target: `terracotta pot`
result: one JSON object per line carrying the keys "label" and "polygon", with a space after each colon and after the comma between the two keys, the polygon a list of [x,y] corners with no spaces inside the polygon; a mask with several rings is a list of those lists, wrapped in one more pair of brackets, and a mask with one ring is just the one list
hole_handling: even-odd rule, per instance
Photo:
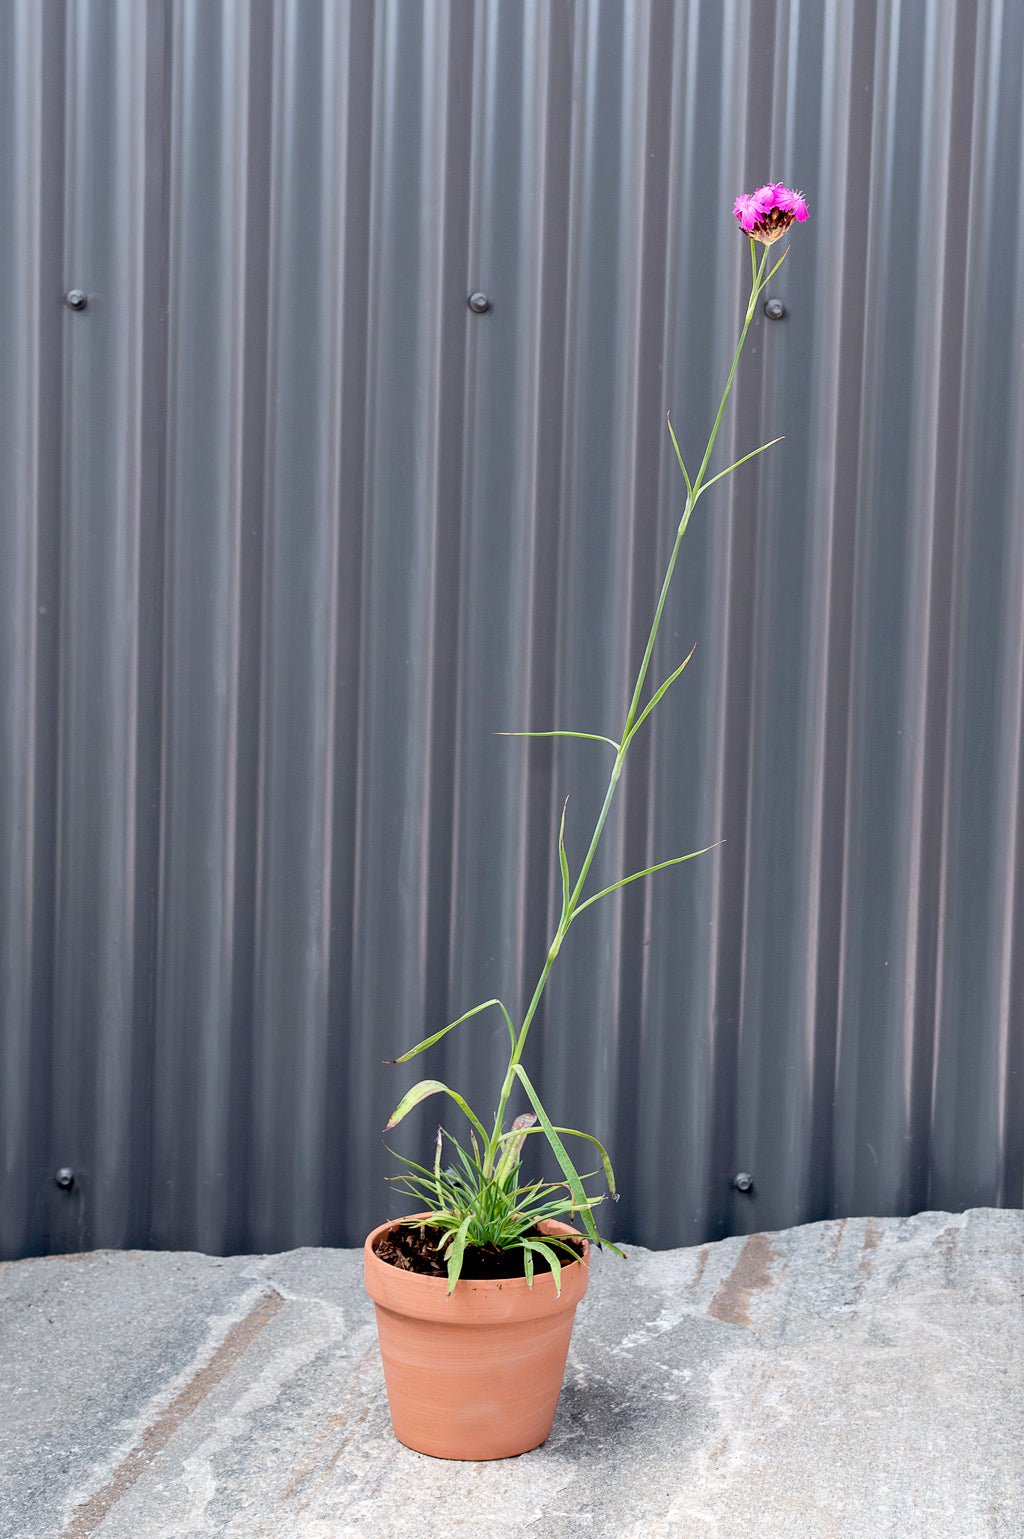
{"label": "terracotta pot", "polygon": [[[374,1229],[364,1243],[364,1281],[374,1305],[394,1435],[406,1446],[437,1458],[483,1460],[515,1456],[541,1445],[551,1430],[564,1373],[576,1307],[589,1281],[589,1245],[582,1260],[562,1266],[560,1295],[556,1294],[552,1273],[536,1275],[531,1290],[524,1279],[460,1280],[449,1298],[446,1280],[404,1271],[379,1260],[374,1247],[398,1222],[393,1220]],[[549,1221],[540,1226],[548,1233],[576,1234],[569,1226]]]}

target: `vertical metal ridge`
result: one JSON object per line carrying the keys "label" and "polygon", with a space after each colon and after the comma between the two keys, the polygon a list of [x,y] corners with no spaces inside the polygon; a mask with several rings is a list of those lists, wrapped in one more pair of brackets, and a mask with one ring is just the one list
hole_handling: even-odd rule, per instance
{"label": "vertical metal ridge", "polygon": [[[994,867],[991,903],[992,952],[988,1007],[999,1023],[993,1056],[989,1102],[993,1112],[990,1146],[983,1154],[976,1189],[997,1184],[1001,1201],[1011,1206],[1024,1202],[1024,1137],[1010,1086],[1019,1086],[1024,1069],[1024,1039],[1019,1029],[1024,997],[1024,906],[1020,900],[1024,885],[1021,825],[1021,771],[1024,730],[1024,639],[1020,598],[1024,590],[1024,544],[1019,510],[1024,504],[1024,371],[1018,346],[1008,356],[1005,427],[1007,525],[1002,560],[1002,579],[997,596],[1001,622],[993,665],[998,679],[997,709],[998,739],[994,809]],[[1004,12],[1006,29],[1003,51],[1007,103],[1012,105],[1010,123],[1003,133],[1014,157],[1024,156],[1024,112],[1008,91],[1013,53],[1024,57],[1024,29],[1021,18]],[[1013,309],[1007,336],[1019,336],[1022,317],[1021,290],[1024,279],[1024,221],[1018,208],[1012,241],[1005,244],[1009,289],[1001,289],[1000,298],[1013,294]]]}
{"label": "vertical metal ridge", "polygon": [[954,270],[963,236],[962,222],[951,218],[951,171],[943,125],[962,134],[964,124],[952,122],[955,86],[954,69],[963,65],[962,51],[954,49],[955,16],[941,12],[930,17],[925,37],[921,135],[923,160],[917,211],[917,229],[941,232],[941,242],[920,241],[916,264],[913,375],[915,401],[908,433],[909,592],[907,598],[909,645],[902,684],[903,756],[900,799],[907,819],[905,867],[900,873],[900,904],[907,916],[897,979],[890,985],[902,994],[900,1127],[889,1130],[888,1162],[895,1166],[906,1203],[921,1202],[925,1187],[909,1166],[908,1155],[920,1152],[913,1121],[925,1078],[930,1079],[930,1039],[934,1007],[933,963],[937,914],[937,874],[932,855],[940,836],[941,790],[926,768],[944,712],[946,659],[935,621],[936,611],[949,612],[949,550],[955,503],[937,479],[947,381],[957,376],[960,361],[949,329],[932,325],[933,305],[941,307],[951,263]]}
{"label": "vertical metal ridge", "polygon": [[[85,1200],[86,1222],[99,1243],[123,1244],[128,1227],[127,1174],[130,1167],[134,907],[132,897],[136,731],[135,697],[138,535],[140,248],[144,215],[140,157],[144,140],[143,95],[132,91],[131,80],[145,77],[146,14],[137,8],[82,5],[69,14],[66,155],[68,176],[65,257],[65,284],[88,292],[89,309],[66,316],[61,647],[55,1028],[54,1118],[95,1178]],[[106,390],[91,388],[96,377],[105,380]]]}
{"label": "vertical metal ridge", "polygon": [[0,444],[0,474],[12,515],[0,577],[0,671],[7,687],[0,716],[0,794],[7,813],[0,826],[0,1168],[5,1201],[0,1206],[0,1248],[15,1255],[30,1237],[38,1219],[33,1198],[34,1176],[46,1136],[46,1096],[33,1029],[38,1000],[36,957],[47,942],[39,922],[39,892],[48,888],[46,841],[37,841],[39,816],[48,812],[46,753],[40,742],[41,712],[46,680],[46,635],[53,623],[47,548],[52,512],[52,489],[44,461],[48,374],[52,377],[52,326],[44,298],[47,283],[54,280],[46,191],[53,156],[47,152],[46,118],[53,105],[52,94],[39,88],[52,82],[44,7],[10,6],[0,22],[5,70],[3,135],[9,148],[0,177],[0,196],[12,215],[0,244],[0,287],[18,300],[0,310],[0,351],[9,364],[0,382],[3,418],[12,424],[11,435]]}
{"label": "vertical metal ridge", "polygon": [[[998,971],[999,1079],[1002,1090],[998,1119],[1000,1165],[998,1202],[1009,1207],[1024,1203],[1024,1130],[1019,1113],[1019,1088],[1024,1079],[1024,1036],[1018,1025],[1024,1017],[1024,693],[1019,682],[1024,678],[1024,607],[1019,601],[1024,585],[1024,522],[1011,516],[1011,550],[1006,565],[1004,631],[1000,646],[1002,695],[1007,707],[1000,710],[1000,720],[1007,723],[1000,801],[1007,805],[1005,836],[1001,846],[1002,871],[996,911],[1002,910]],[[1018,348],[1012,377],[1011,450],[1007,505],[1011,509],[1024,507],[1024,436],[1020,424],[1024,409],[1024,361]],[[1019,282],[1013,287],[1014,309],[1009,334],[1019,336],[1024,325],[1024,284]],[[1024,266],[1024,207],[1018,206],[1014,235],[1015,267],[1019,274]],[[1024,161],[1024,112],[1019,121],[1017,152]]]}
{"label": "vertical metal ridge", "polygon": [[[238,750],[244,435],[243,392],[247,303],[245,235],[247,224],[249,27],[247,17],[190,4],[176,11],[172,48],[177,64],[173,85],[170,185],[171,288],[168,305],[168,428],[172,453],[168,458],[164,651],[162,886],[156,1009],[154,1163],[174,1177],[156,1189],[152,1220],[155,1234],[208,1246],[230,1226],[232,1111],[232,1020],[238,845],[250,832],[239,826],[235,767]],[[196,1035],[187,1042],[167,1025],[188,1018]],[[192,1137],[180,1136],[184,1107]]]}
{"label": "vertical metal ridge", "polygon": [[327,1180],[328,1111],[323,1088],[329,1057],[328,1012],[331,963],[332,828],[337,700],[334,672],[340,573],[338,409],[344,335],[337,256],[346,161],[345,92],[347,16],[285,3],[275,10],[276,79],[268,295],[268,373],[278,386],[268,397],[263,608],[262,717],[263,762],[258,810],[260,859],[257,980],[254,1002],[254,1089],[258,1114],[250,1220],[257,1233],[282,1232],[297,1238],[323,1226]]}
{"label": "vertical metal ridge", "polygon": [[[885,972],[890,960],[881,949],[892,873],[880,873],[877,897],[868,903],[868,851],[875,847],[888,852],[896,846],[885,816],[894,805],[885,795],[885,779],[891,772],[896,711],[890,681],[894,671],[882,657],[879,633],[892,627],[895,580],[886,591],[883,581],[896,558],[878,550],[887,533],[902,530],[880,511],[904,492],[902,483],[882,491],[892,421],[895,453],[899,454],[899,419],[895,381],[887,386],[885,340],[890,331],[901,372],[908,348],[905,307],[892,315],[893,292],[887,256],[893,240],[894,158],[898,139],[900,12],[884,7],[878,11],[874,59],[874,86],[863,352],[862,416],[858,473],[859,508],[853,596],[853,639],[847,744],[846,824],[837,1101],[837,1165],[835,1189],[838,1202],[871,1207],[876,1197],[879,1166],[876,1129],[861,1060],[879,1058],[879,1080],[886,1093],[893,1082],[891,1050],[898,1038],[890,1030],[879,1041],[878,1024],[885,1019]],[[905,99],[912,110],[917,100],[909,91]],[[879,664],[872,661],[872,646],[879,650]]]}
{"label": "vertical metal ridge", "polygon": [[[1009,83],[1014,61],[1024,50],[1021,19],[1011,7],[995,6],[981,10],[988,31],[979,35],[975,122],[977,150],[970,211],[968,290],[972,327],[967,376],[972,410],[966,424],[961,479],[963,515],[959,531],[957,580],[952,628],[954,679],[949,729],[950,780],[943,950],[941,957],[942,1004],[935,1075],[933,1180],[961,1195],[987,1188],[999,1169],[1020,1190],[1019,1130],[1001,1119],[1009,1080],[1001,1081],[1003,1063],[1019,1072],[1019,1046],[1002,1032],[983,1036],[970,1051],[960,1032],[965,1017],[987,1020],[999,1009],[992,992],[999,966],[994,955],[1010,915],[999,910],[1006,893],[997,876],[1007,856],[1007,827],[1013,827],[1015,791],[1008,791],[1001,764],[1005,724],[1016,722],[1019,679],[1014,685],[1013,704],[998,697],[1006,660],[1002,650],[1020,594],[1019,534],[1009,495],[1014,485],[1014,436],[1019,430],[1020,397],[1015,385],[1017,367],[1006,327],[1006,297],[1020,280],[1021,248],[1018,224],[1009,240],[1000,207],[1000,189],[1020,148],[1020,102]],[[1001,1040],[1006,1042],[1009,1056],[1001,1058]],[[979,1108],[973,1119],[966,1106]]]}
{"label": "vertical metal ridge", "polygon": [[[442,313],[430,299],[438,292],[444,236],[443,173],[448,134],[443,97],[434,96],[434,79],[448,79],[443,59],[453,40],[453,7],[435,4],[415,10],[394,4],[378,7],[375,34],[374,160],[370,223],[369,398],[363,591],[365,620],[360,717],[361,788],[365,799],[359,837],[361,894],[356,950],[354,1016],[370,1050],[360,1053],[352,1069],[373,1099],[361,1108],[360,1128],[379,1128],[400,1093],[397,1075],[385,1085],[377,1069],[385,1047],[393,1052],[421,1034],[423,978],[430,975],[435,1010],[440,982],[426,955],[426,908],[430,870],[427,715],[435,663],[425,652],[441,599],[436,586],[438,460],[432,430],[444,420],[434,370],[446,327],[465,325],[465,291],[457,302],[448,286]],[[379,1146],[366,1153],[353,1126],[351,1141],[353,1171],[380,1170],[383,1160]],[[458,516],[450,481],[445,517]],[[452,371],[457,405],[461,400],[461,367]],[[377,950],[375,936],[389,936],[388,953]]]}
{"label": "vertical metal ridge", "polygon": [[[806,1031],[813,1048],[814,1105],[809,1133],[813,1148],[831,1147],[834,1132],[834,1089],[839,1046],[840,942],[845,849],[845,748],[849,708],[853,557],[855,545],[856,457],[862,406],[859,348],[865,305],[868,181],[863,169],[869,158],[871,117],[854,85],[860,73],[871,73],[875,30],[862,9],[829,7],[824,18],[822,100],[818,118],[821,148],[817,178],[821,216],[837,231],[834,255],[822,247],[816,252],[814,289],[822,341],[811,366],[814,456],[809,461],[806,481],[811,532],[812,632],[821,636],[821,649],[808,671],[808,717],[813,719],[813,742],[804,761],[804,793],[812,798],[813,814],[806,932],[808,941],[805,976]],[[833,1174],[830,1162],[810,1162],[802,1212],[823,1211],[832,1199]]]}

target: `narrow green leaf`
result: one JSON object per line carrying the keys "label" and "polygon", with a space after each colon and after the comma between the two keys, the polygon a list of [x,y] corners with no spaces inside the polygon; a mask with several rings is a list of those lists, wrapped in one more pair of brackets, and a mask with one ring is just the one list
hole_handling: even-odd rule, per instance
{"label": "narrow green leaf", "polygon": [[558,846],[562,883],[562,908],[560,925],[564,923],[568,914],[570,898],[570,884],[568,864],[564,844],[564,828],[568,798],[566,798],[563,808],[558,839]]}
{"label": "narrow green leaf", "polygon": [[788,254],[790,248],[787,246],[764,280],[762,288],[766,286],[777,271]]}
{"label": "narrow green leaf", "polygon": [[[523,1245],[524,1252],[528,1255],[534,1251],[541,1255],[547,1260],[555,1282],[556,1294],[560,1296],[561,1288],[561,1275],[562,1263],[554,1250],[543,1242],[531,1240],[524,1240]],[[530,1256],[529,1285],[532,1286],[532,1277],[533,1271],[532,1256]]]}
{"label": "narrow green leaf", "polygon": [[[475,1185],[479,1166],[475,1169],[470,1157],[455,1139],[449,1140],[454,1144],[456,1155],[463,1168],[468,1182]],[[452,1176],[458,1176],[454,1168],[450,1166],[448,1174]]]}
{"label": "narrow green leaf", "polygon": [[497,732],[492,735],[500,735],[526,737],[568,737],[599,741],[608,744],[617,750],[620,745],[615,741],[603,735],[567,730],[553,730],[549,731],[513,731]]}
{"label": "narrow green leaf", "polygon": [[573,1128],[556,1128],[557,1132],[586,1140],[594,1144],[598,1151],[601,1159],[604,1174],[609,1191],[612,1196],[616,1197],[615,1179],[610,1159],[604,1147],[597,1138],[589,1134]]}
{"label": "narrow green leaf", "polygon": [[677,679],[693,656],[696,646],[696,642],[690,652],[684,660],[661,686],[649,702],[630,730],[629,737],[626,744],[631,741],[636,731],[662,698],[673,682]]}
{"label": "narrow green leaf", "polygon": [[770,247],[766,246],[763,249],[763,256],[755,272],[754,286],[751,297],[751,306],[753,306],[769,284],[788,254],[790,247],[786,247],[770,269],[766,271],[770,251]]}
{"label": "narrow green leaf", "polygon": [[624,878],[591,897],[577,907],[574,918],[587,907],[620,888],[664,868],[678,864],[706,853],[725,842],[718,841],[713,845],[681,857],[672,858]]}
{"label": "narrow green leaf", "polygon": [[448,1255],[447,1262],[448,1280],[446,1292],[446,1296],[450,1296],[454,1289],[460,1277],[469,1226],[472,1218],[472,1214],[468,1214],[459,1227],[454,1236]]}
{"label": "narrow green leaf", "polygon": [[689,499],[692,500],[692,487],[670,419],[670,414],[667,414],[667,420],[668,428],[676,456],[686,484]]}
{"label": "narrow green leaf", "polygon": [[435,1080],[422,1080],[412,1087],[402,1099],[386,1125],[385,1132],[395,1127],[414,1107],[433,1094],[440,1093],[447,1094],[456,1102],[472,1124],[486,1141],[488,1135],[482,1124],[462,1097],[442,1082]]}
{"label": "narrow green leaf", "polygon": [[[432,1172],[425,1167],[420,1166],[414,1161],[405,1156],[398,1154],[389,1148],[388,1152],[393,1158],[397,1159],[414,1171],[419,1172],[421,1176],[428,1178],[432,1178]],[[389,1179],[399,1181],[410,1179],[403,1174],[387,1178]]]}
{"label": "narrow green leaf", "polygon": [[521,1064],[516,1064],[515,1069],[537,1114],[551,1148],[565,1177],[575,1204],[580,1213],[588,1233],[595,1241],[600,1240],[590,1209],[591,1205],[575,1167],[550,1120],[529,1078]]}
{"label": "narrow green leaf", "polygon": [[[554,1131],[559,1134],[581,1138],[594,1144],[600,1155],[604,1174],[611,1196],[616,1197],[616,1189],[613,1171],[609,1157],[604,1147],[596,1137],[577,1129],[559,1126],[555,1126]],[[539,1125],[526,1130],[527,1133],[544,1133],[545,1129]],[[508,1137],[512,1135],[502,1135]]]}
{"label": "narrow green leaf", "polygon": [[708,480],[701,489],[701,495],[718,480],[727,475],[744,463],[758,455],[783,440],[785,435],[781,435],[775,439],[761,446],[735,462]]}
{"label": "narrow green leaf", "polygon": [[394,1065],[403,1063],[435,1044],[451,1030],[465,1021],[493,1006],[497,1006],[502,1012],[513,1046],[515,1042],[515,1034],[508,1011],[501,1001],[496,997],[474,1007],[436,1033],[420,1042],[401,1056],[393,1060],[385,1060],[386,1063]]}
{"label": "narrow green leaf", "polygon": [[523,1254],[524,1275],[527,1283],[528,1288],[532,1289],[534,1273],[534,1264],[532,1252],[533,1248],[529,1241],[524,1241],[522,1246]]}

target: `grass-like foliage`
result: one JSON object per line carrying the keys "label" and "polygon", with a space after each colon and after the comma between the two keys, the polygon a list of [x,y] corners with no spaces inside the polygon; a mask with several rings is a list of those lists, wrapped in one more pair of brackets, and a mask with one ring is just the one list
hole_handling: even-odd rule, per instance
{"label": "grass-like foliage", "polygon": [[[579,1254],[558,1235],[537,1236],[538,1226],[546,1220],[575,1217],[577,1209],[565,1184],[523,1180],[520,1155],[525,1138],[539,1126],[536,1114],[530,1113],[515,1117],[510,1131],[502,1136],[502,1155],[490,1174],[486,1174],[477,1137],[471,1131],[469,1151],[442,1127],[438,1129],[433,1170],[403,1158],[407,1170],[391,1180],[404,1192],[414,1197],[427,1211],[416,1222],[432,1224],[442,1231],[440,1249],[448,1270],[448,1293],[452,1292],[461,1273],[466,1247],[473,1246],[506,1252],[521,1249],[525,1279],[532,1286],[537,1256],[545,1259],[560,1293],[562,1257],[575,1262]],[[455,1161],[442,1170],[442,1151],[446,1140],[453,1153]],[[588,1211],[603,1199],[599,1197],[587,1202]]]}

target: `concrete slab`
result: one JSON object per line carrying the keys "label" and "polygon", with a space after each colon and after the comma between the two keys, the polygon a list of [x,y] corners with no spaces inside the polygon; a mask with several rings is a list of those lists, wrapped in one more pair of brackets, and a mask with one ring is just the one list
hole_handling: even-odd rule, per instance
{"label": "concrete slab", "polygon": [[483,1465],[437,1462],[401,1448],[391,1434],[370,1304],[362,1292],[360,1252],[317,1250],[223,1259],[187,1254],[106,1252],[0,1265],[0,1539],[375,1539],[378,1535],[502,1539],[526,1532],[568,1539],[777,1539],[979,1539],[1024,1537],[1024,1213],[974,1210],[899,1220],[853,1219],[666,1253],[631,1248],[627,1263],[598,1255],[577,1324],[555,1427],[545,1447],[518,1459]]}

